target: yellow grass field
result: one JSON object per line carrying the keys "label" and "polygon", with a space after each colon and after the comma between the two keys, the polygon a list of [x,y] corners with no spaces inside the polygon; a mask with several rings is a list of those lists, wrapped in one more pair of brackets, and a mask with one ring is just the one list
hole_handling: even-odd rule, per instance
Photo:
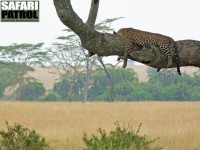
{"label": "yellow grass field", "polygon": [[14,123],[20,123],[26,127],[34,129],[49,140],[56,141],[52,144],[56,150],[81,150],[83,146],[82,139],[84,132],[90,135],[96,132],[97,128],[100,127],[108,131],[114,129],[114,122],[117,121],[127,124],[131,121],[131,124],[135,130],[142,121],[141,134],[145,134],[152,139],[159,137],[161,138],[155,143],[159,146],[163,147],[164,150],[195,150],[199,149],[200,141],[200,102],[135,102],[129,103],[127,102],[111,103],[100,102],[96,103],[85,103],[51,102],[47,103],[33,102],[0,102],[0,129],[5,129],[5,119],[11,124]]}

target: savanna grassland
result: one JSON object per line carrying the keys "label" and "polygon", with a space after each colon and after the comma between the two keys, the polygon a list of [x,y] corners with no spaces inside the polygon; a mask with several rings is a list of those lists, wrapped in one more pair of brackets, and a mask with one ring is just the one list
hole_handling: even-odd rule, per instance
{"label": "savanna grassland", "polygon": [[131,124],[135,130],[137,129],[139,124],[142,123],[141,134],[145,134],[152,139],[160,137],[156,144],[166,150],[189,150],[200,149],[200,102],[134,102],[130,103],[126,102],[112,103],[75,103],[53,102],[46,103],[34,102],[0,102],[0,129],[5,129],[5,121],[7,120],[10,124],[14,123],[19,123],[29,128],[34,129],[49,140],[56,141],[51,145],[57,150],[81,150],[83,146],[82,138],[84,133],[90,134],[95,133],[99,126],[107,131],[114,129],[114,122],[118,121],[122,124]]}

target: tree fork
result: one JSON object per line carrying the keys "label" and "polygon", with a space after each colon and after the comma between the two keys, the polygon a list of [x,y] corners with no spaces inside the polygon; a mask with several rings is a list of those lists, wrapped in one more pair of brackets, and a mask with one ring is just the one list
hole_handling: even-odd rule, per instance
{"label": "tree fork", "polygon": [[[87,20],[85,24],[80,17],[75,13],[71,5],[71,0],[54,0],[54,4],[59,18],[60,18],[61,22],[73,31],[80,37],[81,41],[83,47],[88,50],[92,53],[98,54],[100,56],[109,56],[113,55],[124,56],[124,49],[123,42],[121,37],[117,35],[106,33],[101,33],[95,30],[94,26],[98,12],[99,0],[92,0],[91,5],[90,12]],[[129,59],[142,63],[151,67],[158,68],[166,68],[167,58],[165,54],[157,47],[153,45],[146,46],[140,47],[142,46],[135,45],[132,49],[132,53],[130,54]],[[182,40],[176,42],[179,54],[180,66],[191,66],[200,67],[200,41],[190,40]],[[173,64],[169,68],[176,67],[175,62],[175,58],[173,58]]]}

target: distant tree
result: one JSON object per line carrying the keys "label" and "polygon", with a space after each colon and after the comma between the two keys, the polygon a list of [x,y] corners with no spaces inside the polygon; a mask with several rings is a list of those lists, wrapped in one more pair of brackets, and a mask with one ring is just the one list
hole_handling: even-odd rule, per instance
{"label": "distant tree", "polygon": [[[41,50],[41,48],[43,45],[43,43],[39,43],[37,44],[14,44],[7,46],[0,46],[0,58],[2,62],[8,65],[9,65],[10,70],[9,68],[10,74],[16,75],[15,76],[15,77],[9,79],[13,80],[13,84],[14,82],[16,83],[15,85],[20,88],[23,84],[28,82],[32,80],[34,80],[35,79],[27,75],[27,73],[30,71],[34,71],[33,66],[34,65],[38,64],[43,65],[47,53],[45,51]],[[19,90],[17,94],[16,92],[16,99],[20,93],[20,91]]]}
{"label": "distant tree", "polygon": [[68,83],[67,79],[63,79],[58,82],[54,84],[53,88],[53,92],[59,95],[61,99],[62,100],[66,100],[67,99],[68,89],[69,85],[68,87]]}
{"label": "distant tree", "polygon": [[[61,82],[66,81],[67,83],[67,87],[66,91],[68,96],[67,100],[71,101],[73,96],[72,91],[75,81],[76,83],[75,78],[79,77],[78,78],[81,83],[79,88],[81,92],[82,96],[83,102],[87,101],[89,88],[91,85],[91,78],[92,70],[94,70],[101,66],[97,65],[97,59],[103,67],[107,76],[109,82],[111,86],[112,84],[111,77],[109,74],[106,70],[106,66],[103,62],[102,58],[98,56],[90,58],[87,57],[87,51],[81,46],[81,42],[77,35],[73,33],[70,29],[66,29],[68,36],[61,36],[56,39],[61,40],[63,41],[59,43],[54,43],[54,47],[53,48],[49,48],[48,50],[51,54],[49,58],[49,61],[52,66],[56,69],[56,73],[60,75],[61,77]],[[99,23],[95,26],[96,29],[101,31],[104,32],[109,31],[113,31],[110,27],[111,23],[119,19],[120,18],[114,18],[112,19],[107,19]],[[114,101],[112,86],[111,87],[110,85],[110,101]]]}
{"label": "distant tree", "polygon": [[17,89],[17,91],[20,90],[18,97],[21,100],[35,101],[39,100],[39,99],[43,94],[44,96],[45,91],[46,91],[42,83],[38,82],[31,82],[23,84],[20,88]]}
{"label": "distant tree", "polygon": [[[123,70],[119,68],[114,68],[110,67],[112,68],[107,68],[107,70],[110,74],[110,76],[112,76],[113,85],[113,89],[115,96],[115,100],[119,100],[120,95],[125,98],[122,100],[126,100],[126,96],[129,96],[126,94],[134,94],[134,92],[132,92],[132,87],[133,87],[137,84],[139,84],[138,79],[138,77],[135,72],[131,69],[125,69]],[[108,83],[108,78],[106,81],[105,79],[107,75],[105,74],[103,70],[97,70],[93,75],[93,83],[89,91],[89,96],[91,100],[109,100],[109,89],[110,87]],[[127,90],[128,88],[128,92]],[[130,85],[132,86],[129,86]]]}
{"label": "distant tree", "polygon": [[[13,62],[2,62],[1,60],[0,65],[0,84],[1,94],[0,94],[2,97],[5,93],[6,88],[11,88],[16,86],[16,84],[18,84],[22,80],[20,75],[22,71],[26,69],[28,73],[28,71],[33,71],[33,69],[31,67],[25,66],[22,64],[17,63]],[[25,79],[29,80],[30,78],[28,77]]]}
{"label": "distant tree", "polygon": [[[156,69],[149,68],[148,70],[149,82],[154,82],[155,84],[155,82],[159,84],[163,84],[161,85],[165,86],[173,84],[176,84],[182,80],[182,77],[178,76],[177,75],[176,71],[173,69],[162,70],[158,73],[155,71]],[[188,76],[185,74],[183,74],[183,76]]]}
{"label": "distant tree", "polygon": [[[72,93],[72,97],[73,101],[78,100],[84,101],[83,100],[83,93],[84,95],[83,91],[84,85],[83,79],[86,79],[86,73],[84,72],[82,73],[77,74],[74,76],[74,80],[72,88],[71,86]],[[67,100],[68,96],[69,84],[67,78],[68,77],[62,77],[59,82],[55,83],[53,88],[53,92],[59,95],[61,99],[62,100]],[[65,76],[67,76],[66,74]]]}
{"label": "distant tree", "polygon": [[64,37],[58,37],[57,39],[61,40],[63,41],[59,43],[55,43],[54,42],[53,47],[47,49],[49,53],[49,57],[48,61],[55,70],[53,73],[58,74],[59,74],[61,78],[61,82],[67,81],[66,82],[67,86],[66,93],[68,101],[72,101],[73,93],[72,89],[75,81],[76,76],[84,72],[86,67],[87,78],[81,78],[81,81],[84,86],[83,86],[81,90],[82,92],[83,100],[87,100],[87,90],[90,84],[90,76],[92,69],[92,68],[95,64],[95,58],[89,60],[86,56],[86,54],[85,50],[81,47],[80,46],[80,42],[76,35],[71,33],[70,30],[67,30],[69,35]]}
{"label": "distant tree", "polygon": [[[110,102],[114,101],[114,86],[113,79],[110,73],[107,68],[107,64],[104,63],[103,59],[104,58],[97,55],[97,59],[98,61],[101,65],[106,75],[107,80],[107,84],[109,88],[108,91],[109,91],[108,94],[108,101],[110,101]],[[95,25],[95,29],[98,31],[105,33],[106,32],[115,31],[111,28],[111,24],[117,20],[122,18],[123,17],[119,17],[117,18],[107,19]],[[114,66],[117,66],[118,62],[117,64]]]}
{"label": "distant tree", "polygon": [[101,64],[106,75],[107,80],[107,84],[109,87],[108,92],[109,90],[108,94],[109,96],[108,101],[112,102],[113,100],[114,102],[114,87],[113,80],[112,76],[111,76],[109,71],[108,70],[101,57],[97,56],[97,58],[100,63]]}
{"label": "distant tree", "polygon": [[193,81],[189,81],[192,86],[199,86],[200,80],[200,70],[194,73],[194,80]]}
{"label": "distant tree", "polygon": [[17,69],[15,73],[12,71],[15,70],[17,68],[22,68],[18,66],[20,65],[15,63],[3,62],[1,60],[0,65],[0,97],[2,98],[4,96],[6,88],[10,86],[12,86],[16,84],[18,80],[18,75],[17,77],[18,71]]}
{"label": "distant tree", "polygon": [[163,70],[158,73],[155,72],[155,70],[151,69],[148,70],[149,76],[149,80],[147,86],[148,87],[146,90],[153,95],[154,99],[157,100],[200,100],[200,96],[199,92],[196,91],[200,89],[199,86],[198,75],[196,75],[193,77],[190,76],[184,73],[183,72],[181,77],[180,77],[176,75],[176,71],[173,69]]}
{"label": "distant tree", "polygon": [[[199,75],[195,75],[195,77],[192,77],[183,73],[181,78],[176,80],[177,75],[167,84],[168,79],[164,80],[163,76],[164,77],[172,76],[176,74],[176,70],[163,70],[161,74],[156,72],[154,76],[151,77],[147,83],[140,83],[137,74],[131,69],[123,69],[119,68],[107,67],[106,69],[109,73],[112,78],[113,84],[114,97],[116,101],[131,101],[154,100],[176,100],[180,101],[187,100],[200,100],[200,96],[199,89],[200,91],[199,82]],[[109,98],[110,87],[108,79],[105,73],[104,69],[99,68],[92,73],[91,80],[91,85],[89,91],[88,99],[92,101],[99,101],[97,100],[103,101],[108,100],[109,102],[110,96]],[[74,81],[72,89],[73,100],[78,101],[82,100],[82,94],[81,89],[83,88],[83,84],[82,79],[86,78],[86,73],[81,73],[74,77]],[[62,100],[66,100],[67,95],[66,90],[68,90],[68,82],[64,79],[54,85],[54,93],[58,95]]]}
{"label": "distant tree", "polygon": [[39,98],[40,101],[59,101],[60,100],[60,96],[56,93],[52,91],[48,91],[48,92],[44,94],[44,95]]}

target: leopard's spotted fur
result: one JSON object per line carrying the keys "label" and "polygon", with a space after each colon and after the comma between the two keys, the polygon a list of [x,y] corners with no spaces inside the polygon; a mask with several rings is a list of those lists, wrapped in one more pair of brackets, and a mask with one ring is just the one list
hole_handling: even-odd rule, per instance
{"label": "leopard's spotted fur", "polygon": [[133,28],[122,28],[116,33],[121,36],[123,40],[125,48],[124,57],[124,62],[123,67],[124,69],[127,65],[127,62],[128,56],[131,52],[131,49],[134,43],[135,44],[142,46],[146,44],[152,44],[159,47],[167,56],[168,60],[167,67],[169,67],[172,63],[172,49],[171,51],[170,46],[172,43],[173,52],[175,56],[176,63],[177,69],[178,74],[181,75],[179,63],[179,59],[177,47],[175,41],[171,38],[167,36],[155,33],[152,33],[135,29]]}

